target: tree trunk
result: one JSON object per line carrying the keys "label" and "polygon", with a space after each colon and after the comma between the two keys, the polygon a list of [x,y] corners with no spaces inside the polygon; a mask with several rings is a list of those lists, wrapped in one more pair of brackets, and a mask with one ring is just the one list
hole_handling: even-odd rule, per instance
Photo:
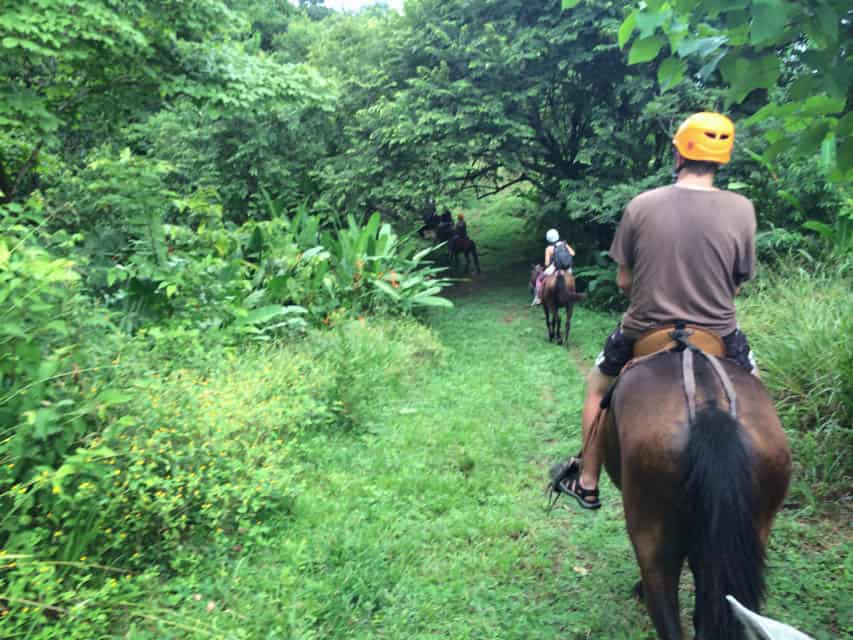
{"label": "tree trunk", "polygon": [[0,204],[6,204],[12,201],[14,188],[10,178],[6,170],[5,163],[3,156],[0,153],[0,193]]}

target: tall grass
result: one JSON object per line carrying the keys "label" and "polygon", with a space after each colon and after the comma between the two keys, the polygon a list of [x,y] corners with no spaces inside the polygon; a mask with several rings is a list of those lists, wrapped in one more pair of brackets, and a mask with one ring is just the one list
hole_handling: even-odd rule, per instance
{"label": "tall grass", "polygon": [[[262,549],[282,535],[306,486],[304,448],[316,438],[324,442],[344,431],[365,431],[371,427],[372,410],[394,399],[404,383],[411,384],[433,363],[442,361],[443,349],[432,331],[411,319],[366,318],[341,321],[326,331],[312,330],[302,339],[236,347],[218,346],[203,354],[168,343],[164,354],[141,338],[128,342],[110,383],[122,392],[121,403],[110,407],[98,429],[83,437],[57,470],[43,465],[26,484],[0,485],[0,498],[9,493],[20,513],[7,514],[0,532],[0,624],[2,637],[86,639],[103,636],[107,628],[129,629],[127,637],[223,637],[197,621],[169,615],[147,606],[162,576],[173,577],[186,597],[212,578],[197,572],[210,556],[228,558],[244,549]],[[133,629],[151,628],[151,635]]]}
{"label": "tall grass", "polygon": [[850,337],[853,332],[853,296],[850,278],[842,266],[826,266],[810,271],[781,263],[774,269],[775,275],[760,280],[740,304],[739,318],[757,357],[764,381],[774,397],[792,444],[795,464],[793,495],[816,506],[818,500],[832,497],[848,499],[853,466],[849,453],[853,448],[853,344]]}

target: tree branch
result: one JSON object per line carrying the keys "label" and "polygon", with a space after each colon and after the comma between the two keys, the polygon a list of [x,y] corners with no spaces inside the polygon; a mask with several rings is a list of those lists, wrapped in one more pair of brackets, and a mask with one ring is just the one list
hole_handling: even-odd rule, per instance
{"label": "tree branch", "polygon": [[24,179],[36,162],[41,148],[43,147],[44,142],[43,140],[38,143],[20,169],[17,174],[15,181],[11,186],[11,192],[5,197],[8,198],[7,202],[11,202],[13,198],[17,195],[18,190]]}
{"label": "tree branch", "polygon": [[477,199],[482,199],[501,192],[510,187],[516,184],[527,181],[536,184],[525,174],[522,175],[501,185],[496,184],[494,185],[492,190],[487,192],[481,192],[480,190],[484,186],[473,183],[468,187],[463,187],[463,191],[466,188],[471,188],[475,193]]}

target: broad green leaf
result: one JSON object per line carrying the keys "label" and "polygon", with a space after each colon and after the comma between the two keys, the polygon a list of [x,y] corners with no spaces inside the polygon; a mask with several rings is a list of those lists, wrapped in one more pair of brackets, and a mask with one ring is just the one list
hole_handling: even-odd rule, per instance
{"label": "broad green leaf", "polygon": [[849,172],[853,171],[853,136],[848,137],[836,147],[836,163],[840,171],[845,175]]}
{"label": "broad green leaf", "polygon": [[657,28],[665,23],[671,15],[671,11],[665,12],[655,12],[644,11],[636,13],[636,25],[639,30],[640,38],[645,38],[654,34]]}
{"label": "broad green leaf", "polygon": [[824,238],[829,239],[833,238],[834,232],[832,227],[822,222],[815,220],[809,220],[802,224],[802,227],[816,232]]}
{"label": "broad green leaf", "polygon": [[821,30],[830,43],[837,43],[839,32],[839,17],[832,6],[825,2],[821,2],[816,8],[817,16],[820,24]]}
{"label": "broad green leaf", "polygon": [[628,41],[637,24],[637,11],[632,11],[622,23],[618,31],[618,43],[621,50]]}
{"label": "broad green leaf", "polygon": [[664,42],[659,36],[652,36],[650,37],[641,39],[636,41],[632,46],[629,53],[629,64],[637,64],[651,61],[656,58],[662,47]]}
{"label": "broad green leaf", "polygon": [[679,13],[685,14],[690,12],[700,0],[675,0],[674,5],[676,9]]}
{"label": "broad green leaf", "polygon": [[698,73],[700,79],[707,80],[716,70],[719,64],[727,54],[727,51],[723,51],[714,56],[704,65],[700,69]]}
{"label": "broad green leaf", "polygon": [[727,36],[715,36],[711,37],[686,39],[679,44],[677,52],[679,56],[686,57],[694,54],[694,53],[704,57],[715,51],[728,42]]}
{"label": "broad green leaf", "polygon": [[807,154],[812,153],[817,150],[824,140],[830,128],[830,123],[825,119],[821,119],[810,125],[807,130],[799,135],[798,140],[797,149],[800,153]]}
{"label": "broad green leaf", "polygon": [[780,73],[780,61],[774,54],[770,53],[756,59],[749,59],[729,54],[721,64],[720,69],[724,79],[731,86],[729,94],[731,100],[736,103],[741,102],[753,90],[761,88],[768,89],[775,85]]}
{"label": "broad green leaf", "polygon": [[381,280],[374,280],[373,283],[376,287],[385,293],[390,297],[395,300],[399,300],[400,297],[396,290],[389,285],[388,283]]}
{"label": "broad green leaf", "polygon": [[285,308],[281,305],[269,305],[250,311],[243,320],[243,323],[251,325],[261,324],[265,323],[274,318],[283,315],[285,312]]}
{"label": "broad green leaf", "polygon": [[837,136],[844,137],[853,134],[853,111],[849,112],[839,119],[836,129]]}
{"label": "broad green leaf", "polygon": [[685,61],[674,57],[670,57],[663,61],[663,63],[659,66],[657,76],[661,91],[664,92],[678,84],[683,78],[687,66]]}
{"label": "broad green leaf", "polygon": [[788,8],[787,3],[779,0],[762,0],[762,2],[754,2],[752,6],[752,20],[750,30],[750,41],[753,45],[770,44],[780,37],[786,29],[788,17]]}
{"label": "broad green leaf", "polygon": [[122,404],[128,402],[133,399],[133,396],[114,388],[109,388],[100,392],[96,398],[96,402],[103,405],[110,406]]}
{"label": "broad green leaf", "polygon": [[452,308],[454,305],[452,301],[446,298],[435,296],[423,296],[415,299],[418,305],[422,306],[435,307]]}
{"label": "broad green leaf", "polygon": [[574,8],[576,6],[582,1],[580,0],[562,0],[561,5],[563,11]]}
{"label": "broad green leaf", "polygon": [[828,96],[820,95],[809,97],[803,106],[803,111],[813,116],[833,114],[843,111],[845,106],[846,101],[843,99],[832,98]]}
{"label": "broad green leaf", "polygon": [[821,166],[827,171],[831,171],[834,167],[836,163],[835,151],[836,145],[835,137],[834,133],[829,133],[824,139],[821,144],[820,157]]}

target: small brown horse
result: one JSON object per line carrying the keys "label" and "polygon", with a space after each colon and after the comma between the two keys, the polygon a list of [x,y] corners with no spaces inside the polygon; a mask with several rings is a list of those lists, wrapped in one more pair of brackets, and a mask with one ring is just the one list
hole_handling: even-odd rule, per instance
{"label": "small brown horse", "polygon": [[481,273],[479,259],[475,242],[469,238],[465,237],[453,236],[448,242],[448,254],[449,262],[452,267],[459,267],[459,254],[463,254],[466,261],[465,268],[466,272],[470,270],[471,258],[473,257],[477,273]]}
{"label": "small brown horse", "polygon": [[731,595],[756,612],[764,595],[764,557],[772,522],[785,497],[791,474],[791,457],[787,440],[771,400],[761,382],[738,365],[724,360],[722,364],[736,393],[736,411],[731,412],[723,386],[704,357],[694,358],[696,412],[688,418],[681,352],[668,352],[648,358],[623,372],[613,390],[610,407],[601,425],[601,452],[608,475],[622,491],[627,528],[641,572],[641,592],[660,639],[677,640],[684,638],[679,617],[678,593],[679,577],[686,557],[695,581],[694,624],[698,640],[731,640],[743,638],[743,631],[731,612],[724,596]]}
{"label": "small brown horse", "polygon": [[[558,270],[553,274],[545,277],[542,286],[540,295],[545,315],[547,329],[550,341],[563,344],[568,342],[574,303],[585,298],[587,294],[576,292],[575,281],[574,277],[570,271]],[[531,275],[531,287],[535,287],[535,283],[539,275],[545,269],[540,265],[535,265]],[[563,307],[566,311],[565,340],[561,334],[561,322],[560,311]]]}

